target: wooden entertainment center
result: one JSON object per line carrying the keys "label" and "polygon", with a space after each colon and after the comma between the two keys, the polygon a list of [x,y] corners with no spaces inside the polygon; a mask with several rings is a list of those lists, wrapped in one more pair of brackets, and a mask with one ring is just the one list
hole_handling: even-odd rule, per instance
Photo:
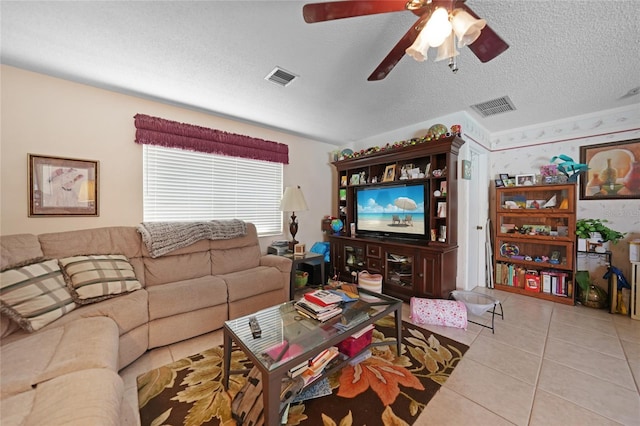
{"label": "wooden entertainment center", "polygon": [[[418,142],[392,147],[375,152],[333,162],[338,174],[335,195],[339,211],[338,216],[344,224],[344,230],[329,236],[333,271],[342,281],[354,282],[353,274],[363,270],[383,275],[383,293],[407,300],[413,297],[448,298],[450,292],[456,289],[457,263],[457,181],[459,149],[465,142],[456,135],[426,142]],[[417,183],[424,184],[424,223],[420,206],[384,216],[389,223],[378,225],[394,231],[407,231],[402,234],[380,232],[379,236],[366,233],[352,235],[351,224],[355,224],[357,213],[357,191],[364,189],[391,188],[404,184],[408,185]]]}

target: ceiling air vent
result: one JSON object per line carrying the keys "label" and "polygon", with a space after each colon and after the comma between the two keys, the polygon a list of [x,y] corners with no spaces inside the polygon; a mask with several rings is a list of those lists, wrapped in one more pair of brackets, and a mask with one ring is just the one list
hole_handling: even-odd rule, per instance
{"label": "ceiling air vent", "polygon": [[486,117],[515,110],[516,109],[512,102],[507,95],[503,97],[481,103],[472,106],[470,107],[484,117]]}
{"label": "ceiling air vent", "polygon": [[275,67],[265,78],[266,80],[279,85],[285,87],[291,83],[297,76],[281,68]]}

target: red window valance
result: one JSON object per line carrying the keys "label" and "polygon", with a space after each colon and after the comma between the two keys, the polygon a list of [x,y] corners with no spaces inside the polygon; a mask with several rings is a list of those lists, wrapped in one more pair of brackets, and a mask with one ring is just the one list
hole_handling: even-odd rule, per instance
{"label": "red window valance", "polygon": [[177,122],[141,114],[135,114],[136,137],[135,142],[139,144],[149,144],[201,152],[288,164],[288,146],[284,144],[199,126]]}

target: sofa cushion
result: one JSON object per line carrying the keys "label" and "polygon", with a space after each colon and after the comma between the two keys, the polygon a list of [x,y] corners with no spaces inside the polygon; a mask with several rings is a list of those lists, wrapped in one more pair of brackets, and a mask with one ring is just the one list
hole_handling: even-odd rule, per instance
{"label": "sofa cushion", "polygon": [[112,320],[102,317],[95,317],[74,321],[63,326],[41,331],[10,343],[1,345],[0,352],[1,357],[0,374],[2,378],[1,398],[28,390],[33,386],[61,375],[76,371],[94,368],[105,368],[117,372],[118,364],[118,328]]}
{"label": "sofa cushion", "polygon": [[[109,318],[116,323],[120,336],[148,323],[149,319],[148,314],[148,294],[146,290],[141,290],[122,295],[116,298],[105,300],[99,303],[79,306],[73,311],[40,330],[39,333],[71,323],[83,318],[104,317]],[[30,334],[21,329],[2,340],[2,345],[24,338]]]}
{"label": "sofa cushion", "polygon": [[75,308],[75,304],[69,291],[66,287],[62,273],[58,264],[57,260],[49,260],[5,271],[0,274],[0,294],[1,312],[15,321],[24,329],[30,332],[37,330],[61,317]]}
{"label": "sofa cushion", "polygon": [[[226,304],[227,300],[227,291],[226,284],[221,278],[209,275],[210,276],[203,277],[166,284],[158,286],[151,286],[147,289],[149,296],[149,319],[153,320],[222,304]],[[175,302],[180,299],[180,303]]]}
{"label": "sofa cushion", "polygon": [[142,285],[137,279],[132,266],[125,255],[92,255],[88,256],[76,256],[59,259],[65,275],[68,279],[74,300],[80,304],[97,302],[129,292],[141,289]]}
{"label": "sofa cushion", "polygon": [[44,256],[57,259],[80,255],[113,254],[121,254],[127,257],[129,261],[134,267],[138,279],[144,286],[144,270],[141,259],[143,245],[139,235],[134,227],[113,226],[109,227],[41,234],[37,236]]}
{"label": "sofa cushion", "polygon": [[276,290],[282,290],[284,295],[284,282],[282,274],[276,268],[261,266],[259,267],[220,276],[227,284],[229,300],[229,303]]}
{"label": "sofa cushion", "polygon": [[43,425],[54,426],[71,425],[116,426],[124,424],[121,420],[123,405],[124,387],[122,379],[114,372],[106,369],[91,369],[66,374],[40,384],[33,389],[0,401],[0,423],[4,425]]}
{"label": "sofa cushion", "polygon": [[179,253],[175,252],[171,254],[159,257],[154,259],[149,257],[144,257],[145,275],[146,283],[147,287],[179,281],[198,278],[211,275],[211,259],[206,242],[202,241],[203,244],[196,243],[192,246],[199,246],[203,251],[184,253],[182,248]]}
{"label": "sofa cushion", "polygon": [[0,269],[4,270],[17,264],[22,263],[28,260],[35,259],[42,257],[43,255],[37,236],[30,234],[16,234],[14,235],[10,235],[0,236]]}

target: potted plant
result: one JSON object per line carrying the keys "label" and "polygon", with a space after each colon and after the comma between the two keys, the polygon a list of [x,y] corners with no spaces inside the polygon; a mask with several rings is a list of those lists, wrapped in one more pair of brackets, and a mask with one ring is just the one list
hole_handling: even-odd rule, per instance
{"label": "potted plant", "polygon": [[624,237],[626,233],[622,233],[614,230],[605,225],[609,221],[605,219],[579,219],[576,223],[576,234],[578,237],[578,251],[606,251],[608,248],[608,242],[615,244]]}

